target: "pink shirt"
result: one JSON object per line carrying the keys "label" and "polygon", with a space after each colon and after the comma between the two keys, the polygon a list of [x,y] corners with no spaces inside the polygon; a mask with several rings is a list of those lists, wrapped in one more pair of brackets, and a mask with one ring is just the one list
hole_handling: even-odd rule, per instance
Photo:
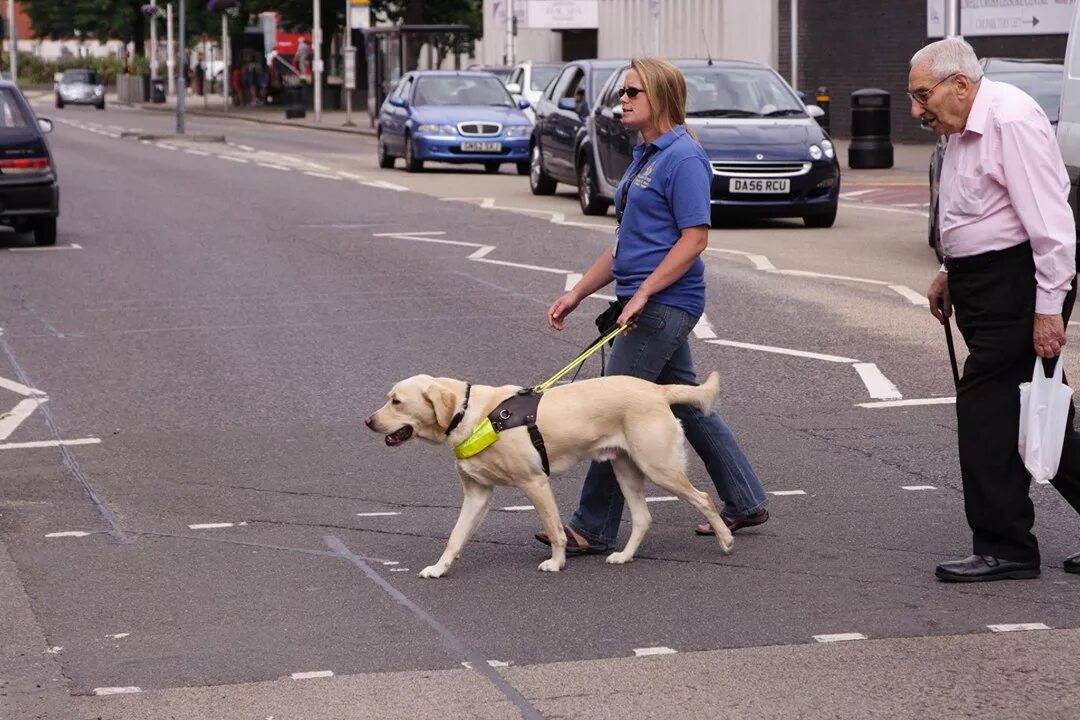
{"label": "pink shirt", "polygon": [[939,196],[939,221],[942,253],[948,257],[964,257],[1009,248],[1029,240],[1033,250],[1037,279],[1036,314],[1059,314],[1075,273],[1076,227],[1068,202],[1069,182],[1053,129],[1041,108],[1030,96],[1010,84],[983,79],[980,83],[964,131],[949,136],[941,170]]}

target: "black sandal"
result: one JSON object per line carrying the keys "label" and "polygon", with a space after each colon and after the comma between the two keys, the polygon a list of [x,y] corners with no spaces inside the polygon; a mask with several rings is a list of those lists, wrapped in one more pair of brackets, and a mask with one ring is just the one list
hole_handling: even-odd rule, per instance
{"label": "black sandal", "polygon": [[[608,545],[590,544],[581,545],[568,526],[564,525],[563,529],[566,536],[566,550],[567,555],[580,555],[603,554],[609,552]],[[541,531],[534,534],[534,537],[543,544],[550,547],[550,540],[546,532]]]}

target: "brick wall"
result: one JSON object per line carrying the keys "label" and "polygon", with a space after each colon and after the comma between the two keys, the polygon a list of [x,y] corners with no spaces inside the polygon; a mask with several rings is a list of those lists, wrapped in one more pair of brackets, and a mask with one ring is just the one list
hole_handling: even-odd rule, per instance
{"label": "brick wall", "polygon": [[[891,129],[894,142],[932,142],[933,136],[920,128],[910,114],[910,105],[905,93],[910,57],[931,39],[926,38],[926,0],[802,0],[798,5],[799,85],[811,100],[818,85],[828,87],[831,97],[831,127],[834,135],[846,138],[850,133],[850,95],[855,90],[867,87],[881,88],[891,94]],[[1067,37],[1063,35],[967,37],[978,55],[1029,58],[1064,58]],[[779,0],[778,31],[778,69],[783,76],[790,79],[790,1]]]}

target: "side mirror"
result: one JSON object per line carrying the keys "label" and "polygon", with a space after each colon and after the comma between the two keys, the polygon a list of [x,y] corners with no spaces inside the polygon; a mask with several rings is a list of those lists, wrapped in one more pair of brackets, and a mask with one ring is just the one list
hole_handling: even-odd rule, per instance
{"label": "side mirror", "polygon": [[820,107],[816,105],[806,105],[806,110],[809,116],[814,119],[822,117],[825,115],[825,111]]}
{"label": "side mirror", "polygon": [[511,83],[506,86],[507,91],[513,95],[520,94],[522,91],[521,85],[517,83]]}
{"label": "side mirror", "polygon": [[559,100],[557,105],[559,109],[563,110],[572,111],[576,111],[577,107],[575,100],[572,98],[563,98]]}
{"label": "side mirror", "polygon": [[531,102],[528,99],[522,98],[518,102],[518,107],[523,110],[528,108],[531,106]]}
{"label": "side mirror", "polygon": [[47,134],[52,132],[54,128],[53,122],[46,118],[38,118],[37,123],[39,128],[42,132]]}
{"label": "side mirror", "polygon": [[392,96],[389,100],[390,104],[396,107],[404,108],[407,107],[407,102],[404,97],[398,96]]}

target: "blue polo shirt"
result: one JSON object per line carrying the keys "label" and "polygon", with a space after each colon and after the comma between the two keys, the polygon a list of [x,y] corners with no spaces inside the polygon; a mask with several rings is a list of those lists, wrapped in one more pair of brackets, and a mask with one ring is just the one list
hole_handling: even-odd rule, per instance
{"label": "blue polo shirt", "polygon": [[[618,210],[623,210],[612,266],[618,298],[630,298],[645,279],[656,269],[686,228],[710,224],[712,168],[704,151],[687,133],[685,126],[678,125],[651,144],[657,149],[641,164],[647,146],[643,144],[633,148],[633,160],[614,194]],[[699,257],[681,278],[652,297],[653,301],[679,308],[699,317],[705,309],[704,263]],[[619,207],[625,185],[632,179],[625,208]]]}

